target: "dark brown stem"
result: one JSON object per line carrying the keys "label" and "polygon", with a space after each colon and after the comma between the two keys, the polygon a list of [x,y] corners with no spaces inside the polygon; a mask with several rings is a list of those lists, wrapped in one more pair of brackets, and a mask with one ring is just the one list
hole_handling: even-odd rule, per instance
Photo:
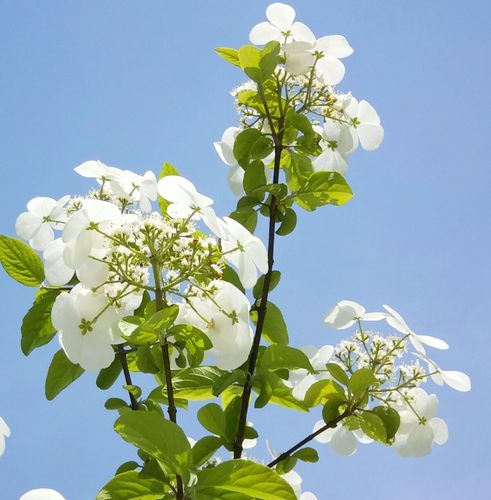
{"label": "dark brown stem", "polygon": [[[268,270],[265,276],[259,307],[257,308],[258,316],[254,338],[249,358],[247,375],[241,398],[241,409],[239,419],[238,428],[234,445],[234,459],[241,458],[243,449],[242,445],[244,438],[248,409],[253,383],[253,378],[256,366],[260,343],[267,310],[267,304],[272,274],[274,261],[275,225],[278,202],[276,197],[272,194],[270,205],[268,239]],[[275,158],[274,165],[273,184],[277,184],[279,179],[280,163],[282,148],[282,132],[278,137],[274,136],[275,140]]]}
{"label": "dark brown stem", "polygon": [[[122,367],[126,384],[127,385],[133,385],[132,382],[130,373],[127,362],[126,356],[126,352],[122,346],[118,344],[117,348],[118,350],[118,354]],[[131,406],[132,410],[138,410],[138,403],[136,399],[132,393],[128,390],[130,401]]]}
{"label": "dark brown stem", "polygon": [[271,468],[275,466],[280,462],[288,458],[293,453],[302,447],[313,439],[320,434],[330,428],[334,428],[341,421],[346,417],[350,415],[350,411],[347,410],[331,421],[327,423],[322,427],[316,431],[312,433],[297,443],[289,449],[281,454],[267,465],[267,466]]}

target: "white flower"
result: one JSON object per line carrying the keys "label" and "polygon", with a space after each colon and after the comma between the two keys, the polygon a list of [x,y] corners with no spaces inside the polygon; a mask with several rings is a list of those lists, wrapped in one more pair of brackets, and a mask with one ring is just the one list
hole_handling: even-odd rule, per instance
{"label": "white flower", "polygon": [[471,390],[471,381],[468,375],[460,371],[448,370],[443,370],[432,360],[424,354],[418,354],[418,357],[425,360],[428,364],[428,369],[431,374],[432,372],[431,378],[437,385],[442,386],[445,384],[457,391],[463,392],[467,392]]}
{"label": "white flower", "polygon": [[445,444],[448,439],[448,428],[445,422],[441,419],[435,417],[438,407],[438,400],[435,394],[429,395],[421,388],[416,388],[409,390],[407,395],[410,399],[410,407],[407,403],[399,412],[401,422],[393,446],[400,455],[406,457],[410,456],[421,457],[430,453],[434,443],[441,445]]}
{"label": "white flower", "polygon": [[11,433],[10,429],[3,418],[1,416],[0,419],[0,456],[2,456],[5,450],[5,438],[6,438],[10,437]]}
{"label": "white flower", "polygon": [[295,10],[291,6],[281,3],[273,3],[266,8],[266,16],[269,22],[263,22],[258,24],[253,27],[249,35],[250,42],[257,45],[263,45],[274,40],[283,43],[290,38],[299,41],[314,41],[315,37],[310,29],[302,23],[294,21],[296,14]]}
{"label": "white flower", "polygon": [[66,265],[63,257],[66,245],[61,238],[57,238],[48,245],[43,252],[44,268],[46,280],[50,284],[56,286],[60,286],[64,285],[70,281],[74,274],[74,269]]}
{"label": "white flower", "polygon": [[31,490],[22,495],[19,500],[65,500],[65,498],[58,492],[52,489],[42,488],[38,489]]}
{"label": "white flower", "polygon": [[268,260],[266,248],[261,240],[252,234],[238,222],[228,217],[224,217],[221,225],[222,231],[222,247],[225,259],[237,268],[239,277],[241,282],[245,288],[250,288],[256,283],[258,275],[257,270],[265,274],[268,270]]}
{"label": "white flower", "polygon": [[302,492],[301,483],[302,485],[302,479],[300,475],[294,470],[290,470],[290,471],[280,476],[289,483],[293,490],[298,500],[318,500],[314,494],[310,492]]}
{"label": "white flower", "polygon": [[245,295],[233,285],[227,282],[217,282],[218,291],[212,299],[201,299],[195,298],[190,300],[190,305],[182,305],[175,324],[191,324],[203,330],[213,344],[213,348],[209,353],[214,357],[216,366],[223,369],[228,370],[237,368],[247,360],[252,344],[253,335],[249,322],[250,303]]}
{"label": "white flower", "polygon": [[318,57],[315,67],[316,74],[321,83],[328,85],[337,85],[343,79],[345,72],[344,64],[339,60],[351,55],[353,50],[344,36],[338,35],[331,35],[322,37],[316,40],[298,41],[287,44],[283,47],[286,57],[285,67],[289,73],[299,75],[307,73],[314,64],[316,57]]}
{"label": "white flower", "polygon": [[[358,444],[359,443],[367,444],[373,441],[362,433],[360,430],[351,431],[341,424],[339,424],[334,428],[329,428],[314,438],[314,439],[320,443],[329,443],[335,453],[342,456],[351,456],[356,452]],[[314,424],[313,433],[325,426],[325,422],[322,419]]]}
{"label": "white flower", "polygon": [[236,196],[241,196],[245,193],[243,187],[244,170],[238,164],[233,153],[233,148],[236,136],[240,133],[241,129],[237,127],[229,127],[224,132],[222,136],[221,141],[217,141],[213,143],[216,151],[222,161],[231,167],[228,174],[228,181],[232,191]]}
{"label": "white flower", "polygon": [[154,172],[148,171],[142,176],[128,170],[122,170],[111,182],[111,188],[114,194],[119,198],[138,202],[141,210],[145,212],[151,212],[152,208],[151,201],[157,201],[157,180]]}
{"label": "white flower", "polygon": [[365,308],[359,304],[355,302],[347,300],[344,300],[337,303],[326,315],[324,319],[324,322],[327,326],[338,329],[345,329],[350,327],[359,319],[366,321],[377,321],[385,318],[387,316],[383,313],[367,313]]}
{"label": "white flower", "polygon": [[384,137],[384,130],[380,123],[380,119],[376,111],[367,101],[363,100],[358,103],[356,98],[352,97],[344,101],[344,110],[346,114],[351,120],[352,127],[351,130],[356,149],[359,140],[363,148],[368,151],[372,151],[378,148],[382,142]]}
{"label": "white flower", "polygon": [[399,313],[392,308],[386,305],[383,305],[384,309],[389,313],[384,316],[388,324],[403,334],[408,335],[411,342],[418,353],[425,354],[425,350],[422,344],[425,344],[431,347],[439,349],[447,349],[449,348],[448,344],[444,341],[435,337],[417,334],[409,328],[405,321]]}
{"label": "white flower", "polygon": [[67,356],[73,363],[77,363],[87,371],[98,371],[110,365],[114,358],[114,352],[112,345],[124,342],[120,335],[118,323],[124,313],[109,305],[107,299],[104,295],[91,292],[79,284],[74,287],[69,293],[63,292],[56,298],[51,315],[53,324],[58,331],[59,341]]}
{"label": "white flower", "polygon": [[312,160],[312,165],[314,172],[323,171],[334,171],[339,173],[345,177],[348,165],[346,159],[347,155],[352,151],[354,144],[353,139],[348,127],[330,119],[326,119],[323,127],[314,127],[315,131],[319,133],[324,141],[321,144],[323,148],[323,152]]}
{"label": "white flower", "polygon": [[37,197],[31,200],[27,205],[28,211],[19,215],[16,222],[16,234],[24,240],[28,240],[31,247],[37,250],[43,250],[54,240],[54,233],[53,229],[61,229],[66,218],[64,206],[71,197],[67,195],[57,201],[48,197]]}
{"label": "white flower", "polygon": [[313,346],[307,346],[300,349],[308,356],[312,366],[315,371],[319,371],[321,373],[309,373],[307,370],[303,369],[290,370],[289,375],[288,384],[293,387],[292,395],[298,400],[303,401],[308,390],[315,382],[325,379],[331,378],[329,374],[326,370],[326,365],[331,358],[334,352],[334,347],[330,345],[325,345],[318,349]]}

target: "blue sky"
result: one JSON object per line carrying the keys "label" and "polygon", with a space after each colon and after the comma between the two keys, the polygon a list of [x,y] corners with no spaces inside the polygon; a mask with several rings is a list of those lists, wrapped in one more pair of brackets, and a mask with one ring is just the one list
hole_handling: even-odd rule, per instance
{"label": "blue sky", "polygon": [[[284,276],[272,299],[284,310],[294,345],[335,343],[343,336],[322,326],[323,313],[339,299],[353,299],[376,311],[385,302],[399,310],[416,330],[447,339],[451,351],[434,355],[444,368],[462,370],[472,375],[473,391],[467,394],[437,388],[441,416],[449,423],[450,441],[425,459],[400,459],[390,450],[374,445],[363,447],[353,458],[339,459],[327,447],[319,446],[320,463],[299,467],[306,488],[322,499],[352,497],[407,500],[422,497],[450,500],[487,498],[491,487],[489,417],[490,280],[490,172],[488,156],[491,73],[489,69],[491,4],[486,1],[411,1],[293,1],[298,17],[318,34],[344,34],[356,51],[346,62],[347,74],[340,86],[375,105],[387,133],[382,148],[374,153],[357,152],[351,162],[348,178],[356,195],[344,208],[329,207],[300,216],[298,228],[291,237],[279,239],[276,265]],[[218,213],[225,215],[233,209],[234,199],[225,184],[226,171],[211,146],[226,127],[237,123],[229,90],[243,80],[241,73],[214,55],[213,47],[244,45],[250,28],[263,19],[267,1],[215,1],[211,2],[129,1],[17,2],[0,0],[0,77],[2,205],[0,233],[13,235],[15,219],[32,197],[84,193],[90,185],[71,170],[85,159],[97,159],[134,171],[159,170],[163,161],[171,161],[205,193],[215,198]],[[96,389],[94,377],[87,374],[52,402],[44,400],[44,379],[56,342],[25,358],[20,351],[20,322],[32,299],[32,291],[9,280],[2,269],[0,276],[1,347],[0,351],[1,413],[13,431],[0,465],[0,498],[14,500],[30,488],[46,486],[58,489],[69,500],[91,499],[120,463],[133,457],[133,451],[111,430],[115,415],[102,408],[108,394]],[[258,431],[279,450],[306,436],[318,417],[270,408],[250,413]],[[190,436],[200,436],[192,414],[179,416]],[[268,458],[263,445],[256,456]],[[116,386],[110,395],[123,394]]]}

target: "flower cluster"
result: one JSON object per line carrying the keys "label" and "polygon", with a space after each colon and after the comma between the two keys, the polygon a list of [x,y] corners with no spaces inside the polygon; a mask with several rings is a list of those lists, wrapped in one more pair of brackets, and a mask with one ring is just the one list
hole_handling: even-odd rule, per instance
{"label": "flower cluster", "polygon": [[[295,21],[296,13],[291,6],[280,3],[273,3],[265,10],[268,21],[257,24],[251,31],[249,36],[251,43],[262,47],[273,41],[280,44],[281,65],[277,66],[273,79],[264,83],[260,90],[254,81],[248,81],[232,91],[242,128],[230,127],[226,129],[220,141],[213,143],[222,161],[231,167],[228,178],[233,192],[239,195],[243,194],[244,171],[233,154],[235,139],[243,128],[255,127],[268,135],[279,125],[273,110],[264,114],[258,98],[259,91],[265,98],[278,94],[284,104],[309,117],[317,136],[318,147],[309,154],[314,172],[334,171],[346,176],[349,156],[361,145],[368,152],[378,148],[383,141],[384,131],[377,112],[366,100],[359,101],[349,93],[338,92],[334,87],[342,81],[346,70],[341,60],[354,52],[344,36],[332,35],[317,38],[305,24]],[[295,136],[285,144],[290,148],[299,148],[303,146]],[[271,155],[263,159],[265,165],[271,163],[273,159]]]}
{"label": "flower cluster", "polygon": [[[233,219],[217,217],[212,207],[213,200],[199,193],[191,182],[178,175],[166,175],[158,181],[153,173],[147,172],[141,176],[129,171],[107,166],[99,161],[87,161],[74,170],[82,176],[96,179],[98,187],[85,196],[65,196],[58,201],[47,198],[35,198],[28,203],[28,210],[18,217],[16,227],[18,235],[28,241],[34,249],[42,251],[47,288],[64,291],[57,296],[52,311],[52,322],[58,333],[60,343],[69,359],[90,371],[97,371],[108,366],[114,358],[114,346],[126,342],[119,325],[122,318],[133,315],[140,305],[145,291],[159,292],[165,299],[166,304],[178,304],[181,308],[178,323],[192,324],[205,332],[211,340],[217,365],[226,368],[234,368],[244,362],[250,349],[252,338],[248,313],[250,304],[242,292],[223,279],[224,268],[229,264],[236,267],[243,286],[248,289],[256,283],[259,273],[267,272],[267,255],[263,243]],[[159,194],[162,213],[153,210],[151,202],[156,200]],[[55,239],[55,230],[61,233]]]}
{"label": "flower cluster", "polygon": [[[370,369],[375,377],[374,386],[369,392],[369,404],[380,405],[398,412],[400,424],[391,445],[401,456],[423,456],[431,452],[433,443],[444,444],[448,438],[448,430],[444,420],[435,417],[439,402],[435,394],[429,394],[419,386],[431,379],[439,385],[447,384],[453,389],[465,392],[471,390],[470,378],[462,372],[442,370],[427,354],[423,344],[440,349],[447,349],[448,345],[442,339],[414,333],[397,311],[385,304],[383,312],[367,313],[364,306],[344,299],[328,312],[324,320],[326,325],[338,329],[345,329],[357,323],[358,330],[351,339],[343,340],[336,347],[324,346],[316,353],[311,354],[311,361],[317,373],[313,375],[306,375],[295,387],[293,394],[302,399],[309,387],[317,380],[332,379],[333,370],[326,370],[326,363],[332,363],[338,366],[349,376],[361,369]],[[334,451],[343,455],[350,455],[356,452],[357,444],[373,442],[359,427],[355,419],[348,417],[342,423],[319,434],[315,439],[322,443],[329,443]],[[365,330],[362,321],[385,321],[396,331],[388,335]],[[318,431],[325,425],[324,421],[318,421],[313,430]],[[315,363],[316,358],[322,359],[322,363]],[[367,406],[363,411],[370,411]]]}

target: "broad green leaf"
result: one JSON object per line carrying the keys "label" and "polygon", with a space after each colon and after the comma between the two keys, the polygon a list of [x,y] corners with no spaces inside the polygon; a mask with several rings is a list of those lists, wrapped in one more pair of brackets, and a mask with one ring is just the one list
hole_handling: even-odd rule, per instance
{"label": "broad green leaf", "polygon": [[128,406],[127,402],[120,398],[110,398],[105,402],[104,407],[109,410],[118,410],[125,407],[129,407]]}
{"label": "broad green leaf", "polygon": [[314,407],[322,403],[322,404],[334,395],[337,394],[344,396],[344,392],[341,386],[340,386],[335,382],[331,380],[321,380],[316,382],[308,389],[304,399],[304,403],[309,407]]}
{"label": "broad green leaf", "polygon": [[[207,498],[217,500],[225,499],[230,500],[241,499],[274,500],[296,500],[296,496],[291,487],[283,478],[274,471],[266,466],[245,460],[234,460],[224,462],[213,468],[209,468],[198,471],[198,483],[196,487],[198,498],[202,499]],[[234,496],[229,495],[234,492]]]}
{"label": "broad green leaf", "polygon": [[132,470],[119,474],[110,480],[99,492],[96,497],[96,500],[160,500],[164,497],[165,493],[168,489],[164,483],[154,478],[141,476],[138,471]]}
{"label": "broad green leaf", "polygon": [[[264,165],[261,161],[257,161],[250,164],[247,168],[244,175],[243,183],[244,191],[250,196],[254,198],[254,191],[260,188],[266,184],[266,178],[265,174]],[[260,194],[258,200],[262,201],[264,197],[264,192]]]}
{"label": "broad green leaf", "polygon": [[280,310],[274,303],[268,301],[266,314],[262,334],[265,339],[274,344],[288,344],[289,339],[287,326]]}
{"label": "broad green leaf", "polygon": [[319,458],[318,453],[315,449],[310,447],[306,447],[299,450],[294,453],[293,453],[292,457],[294,457],[302,461],[309,463],[314,463],[318,462]]}
{"label": "broad green leaf", "polygon": [[241,408],[241,397],[236,397],[228,404],[224,411],[225,423],[225,432],[224,436],[226,440],[225,445],[231,452],[233,449],[233,443],[236,437],[238,428],[238,424]]}
{"label": "broad green leaf", "polygon": [[7,274],[20,283],[27,286],[31,286],[35,287],[41,285],[45,278],[43,264],[38,254],[23,242],[17,239],[8,237],[4,235],[0,235],[0,261]]}
{"label": "broad green leaf", "polygon": [[52,400],[69,385],[83,374],[84,370],[77,364],[72,363],[68,358],[63,350],[61,348],[54,356],[49,367],[45,383],[45,395],[48,400]]}
{"label": "broad green leaf", "polygon": [[[253,289],[253,295],[255,299],[260,299],[263,291],[265,276],[267,275],[261,275],[257,281]],[[281,277],[281,273],[279,271],[273,270],[271,276],[269,288],[269,292],[275,289],[280,281]]]}
{"label": "broad green leaf", "polygon": [[276,234],[281,236],[285,236],[291,233],[295,229],[297,222],[297,216],[295,212],[292,208],[286,208],[285,213],[283,214],[281,223],[279,228],[276,230]]}
{"label": "broad green leaf", "polygon": [[382,443],[386,444],[387,440],[387,434],[385,426],[383,420],[378,416],[376,414],[369,411],[364,411],[360,416],[360,424],[361,428],[366,435],[373,439]]}
{"label": "broad green leaf", "polygon": [[304,187],[313,173],[312,164],[310,158],[302,154],[294,153],[290,151],[283,151],[281,160],[289,189],[293,192],[297,191]]}
{"label": "broad green leaf", "polygon": [[[222,279],[232,284],[244,293],[245,293],[245,290],[236,271],[228,265],[226,265],[223,270],[223,272]],[[256,213],[256,217],[257,219],[257,215]]]}
{"label": "broad green leaf", "polygon": [[212,389],[212,393],[214,396],[218,396],[229,386],[236,383],[243,385],[245,381],[246,375],[244,371],[239,369],[236,369],[229,373],[228,372],[223,375],[213,384]]}
{"label": "broad green leaf", "polygon": [[221,438],[217,436],[205,436],[199,440],[195,443],[191,450],[193,461],[195,467],[199,467],[210,459],[217,450],[221,447],[223,442]]}
{"label": "broad green leaf", "polygon": [[353,194],[345,179],[338,172],[326,172],[322,171],[313,173],[305,185],[298,190],[294,198],[298,205],[308,211],[312,211],[319,207],[327,204],[338,205],[342,205],[351,199]]}
{"label": "broad green leaf", "polygon": [[[272,393],[269,402],[277,404],[284,407],[300,411],[308,411],[308,407],[304,402],[300,401],[293,397],[291,388],[286,386],[281,378],[277,374],[259,369],[258,368],[254,381],[253,388],[256,393],[260,393],[262,381],[266,380],[272,389]],[[222,395],[225,394],[226,390]]]}
{"label": "broad green leaf", "polygon": [[260,387],[259,394],[257,398],[254,403],[254,408],[262,408],[268,404],[273,394],[273,388],[267,379],[268,378],[264,378],[259,381]]}
{"label": "broad green leaf", "polygon": [[156,312],[142,324],[135,329],[128,335],[124,335],[124,338],[128,340],[131,344],[140,345],[150,344],[160,340],[160,335],[174,323],[179,311],[179,307],[175,304],[174,304]]}
{"label": "broad green leaf", "polygon": [[346,399],[344,395],[337,393],[329,393],[323,407],[322,414],[325,423],[330,423],[340,416],[340,407],[346,404]]}
{"label": "broad green leaf", "polygon": [[293,456],[288,456],[277,464],[275,468],[276,472],[281,475],[287,474],[290,471],[296,466],[298,461],[297,458],[291,457]]}
{"label": "broad green leaf", "polygon": [[109,367],[102,369],[99,374],[96,380],[97,387],[103,390],[107,390],[112,386],[119,376],[122,370],[122,366],[119,357],[116,356],[114,360]]}
{"label": "broad green leaf", "polygon": [[215,48],[215,51],[224,59],[228,62],[238,67],[241,67],[237,50],[232,48],[228,48],[218,47],[220,48]]}
{"label": "broad green leaf", "polygon": [[271,76],[276,68],[280,61],[279,53],[281,48],[279,43],[276,41],[270,41],[261,51],[261,55],[259,63],[260,73],[262,83]]}
{"label": "broad green leaf", "polygon": [[173,376],[174,395],[179,398],[197,401],[202,400],[210,399],[214,397],[213,388],[220,378],[227,373],[213,366],[201,366],[197,367],[183,369],[177,372]]}
{"label": "broad green leaf", "polygon": [[257,223],[258,216],[256,211],[251,208],[247,207],[236,210],[230,214],[230,217],[235,220],[241,224],[252,233],[254,233]]}
{"label": "broad green leaf", "polygon": [[125,412],[117,420],[114,426],[115,430],[123,439],[152,456],[157,460],[165,465],[175,473],[181,475],[185,483],[189,480],[191,463],[190,445],[185,434],[179,426],[156,413],[137,410]]}
{"label": "broad green leaf", "polygon": [[270,138],[263,134],[258,129],[252,128],[247,128],[238,134],[234,142],[233,151],[235,157],[238,163],[247,171],[247,168],[251,160],[259,160],[264,158],[270,154],[273,150],[273,144]]}
{"label": "broad green leaf", "polygon": [[199,421],[203,426],[208,431],[219,436],[226,436],[226,428],[225,415],[223,410],[218,404],[214,403],[209,403],[198,410],[197,416]]}
{"label": "broad green leaf", "polygon": [[375,376],[373,370],[366,368],[362,368],[353,373],[349,381],[348,386],[353,395],[357,398],[362,397],[367,389],[372,385],[378,385],[379,383],[378,379]]}
{"label": "broad green leaf", "polygon": [[313,368],[308,358],[304,352],[299,349],[294,348],[287,345],[274,344],[267,347],[266,348],[261,359],[261,368],[264,370],[273,370],[281,368],[285,368],[291,370],[302,368],[310,372],[313,372]]}
{"label": "broad green leaf", "polygon": [[339,365],[335,363],[329,363],[325,366],[333,378],[344,385],[348,385],[349,381],[349,378],[344,369]]}
{"label": "broad green leaf", "polygon": [[52,339],[56,332],[56,330],[52,324],[51,319],[51,311],[56,298],[60,293],[57,291],[45,291],[37,296],[35,302],[24,317],[21,328],[21,348],[23,353],[27,356],[36,348],[46,344]]}
{"label": "broad green leaf", "polygon": [[139,466],[138,462],[132,461],[128,461],[120,465],[116,471],[115,475],[121,474],[125,472],[132,471],[138,468]]}
{"label": "broad green leaf", "polygon": [[290,109],[287,114],[286,119],[286,126],[292,126],[303,134],[307,144],[311,142],[315,137],[315,133],[313,129],[312,125],[309,119],[305,115],[297,113],[292,109]]}
{"label": "broad green leaf", "polygon": [[385,406],[377,406],[379,407],[374,407],[371,411],[379,417],[383,422],[385,427],[387,439],[389,441],[393,439],[399,428],[400,424],[400,416],[398,412],[392,408]]}
{"label": "broad green leaf", "polygon": [[261,51],[255,47],[250,45],[241,47],[238,51],[238,57],[240,66],[249,77],[256,82],[261,82],[261,70],[259,64],[261,57]]}

